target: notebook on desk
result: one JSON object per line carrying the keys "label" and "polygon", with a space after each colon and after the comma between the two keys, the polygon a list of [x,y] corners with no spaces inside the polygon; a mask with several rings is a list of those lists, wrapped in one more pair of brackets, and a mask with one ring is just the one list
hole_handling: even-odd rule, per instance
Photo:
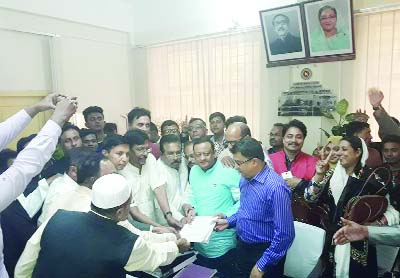
{"label": "notebook on desk", "polygon": [[187,266],[174,276],[174,278],[212,278],[217,272],[217,270],[204,267],[195,264],[191,264]]}
{"label": "notebook on desk", "polygon": [[191,264],[197,259],[196,254],[195,252],[191,251],[190,252],[186,252],[183,254],[177,257],[171,264],[164,266],[160,266],[156,271],[152,272],[147,272],[144,271],[140,273],[136,272],[136,273],[132,273],[135,278],[135,274],[139,277],[150,278],[172,278],[174,274],[175,274],[187,266]]}

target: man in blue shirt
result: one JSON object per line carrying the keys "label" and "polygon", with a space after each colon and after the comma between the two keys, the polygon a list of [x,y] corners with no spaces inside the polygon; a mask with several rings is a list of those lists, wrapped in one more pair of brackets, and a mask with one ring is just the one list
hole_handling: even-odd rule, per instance
{"label": "man in blue shirt", "polygon": [[268,167],[264,161],[264,154],[261,146],[255,139],[245,138],[237,143],[232,150],[237,167],[242,176],[239,187],[241,196],[240,207],[236,213],[228,217],[220,213],[215,229],[219,231],[236,227],[238,238],[237,254],[241,257],[237,261],[239,269],[238,277],[254,278],[265,277],[283,277],[284,265],[286,253],[293,241],[295,234],[291,206],[291,193],[289,188],[281,177]]}

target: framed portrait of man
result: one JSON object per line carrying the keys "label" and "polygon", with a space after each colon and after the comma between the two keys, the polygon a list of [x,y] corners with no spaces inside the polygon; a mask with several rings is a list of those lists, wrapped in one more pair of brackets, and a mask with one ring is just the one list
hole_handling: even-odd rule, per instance
{"label": "framed portrait of man", "polygon": [[318,0],[304,3],[304,12],[307,32],[307,37],[309,49],[309,57],[334,56],[350,59],[355,59],[354,36],[352,6],[352,0]]}
{"label": "framed portrait of man", "polygon": [[288,6],[260,11],[260,17],[262,28],[266,52],[269,66],[290,64],[297,59],[304,59],[306,56],[306,47],[304,39],[303,23],[301,10],[299,5],[292,5]]}

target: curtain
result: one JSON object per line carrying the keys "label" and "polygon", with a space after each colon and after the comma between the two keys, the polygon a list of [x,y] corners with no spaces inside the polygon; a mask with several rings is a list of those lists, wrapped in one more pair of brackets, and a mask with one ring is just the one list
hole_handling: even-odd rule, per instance
{"label": "curtain", "polygon": [[[356,107],[364,108],[367,110],[367,114],[372,116],[373,112],[366,93],[370,87],[379,87],[383,92],[385,97],[383,103],[383,105],[390,115],[400,119],[400,111],[399,107],[400,99],[400,10],[395,10],[372,14],[358,15],[355,18],[356,57],[354,68],[354,87],[354,99],[356,102]],[[369,122],[373,131],[373,135],[376,142],[378,127],[376,121],[372,119]]]}
{"label": "curtain", "polygon": [[260,75],[260,63],[264,63],[261,58],[262,36],[260,30],[234,34],[211,38],[201,39],[147,48],[147,85],[149,96],[149,103],[153,121],[159,125],[163,120],[170,119],[180,122],[186,118],[199,117],[208,122],[208,117],[212,112],[221,111],[227,118],[234,115],[245,115],[255,137],[259,137],[259,129]]}

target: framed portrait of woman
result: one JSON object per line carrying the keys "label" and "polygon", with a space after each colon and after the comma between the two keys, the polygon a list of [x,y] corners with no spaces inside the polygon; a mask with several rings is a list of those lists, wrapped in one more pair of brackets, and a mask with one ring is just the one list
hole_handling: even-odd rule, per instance
{"label": "framed portrait of woman", "polygon": [[318,0],[304,3],[304,11],[306,24],[306,29],[309,52],[309,57],[334,56],[338,58],[338,60],[345,59],[355,59],[354,32],[353,23],[352,0]]}

